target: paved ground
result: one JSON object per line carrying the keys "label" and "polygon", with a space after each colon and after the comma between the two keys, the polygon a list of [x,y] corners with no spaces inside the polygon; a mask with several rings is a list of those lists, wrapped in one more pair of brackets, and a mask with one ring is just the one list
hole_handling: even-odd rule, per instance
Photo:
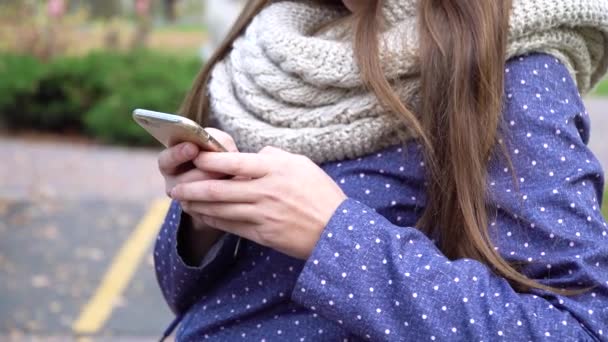
{"label": "paved ground", "polygon": [[12,200],[109,200],[143,201],[152,199],[162,193],[163,183],[157,171],[156,150],[112,148],[85,144],[73,144],[66,142],[33,141],[0,137],[0,157],[6,162],[0,170],[0,198]]}
{"label": "paved ground", "polygon": [[608,170],[608,99],[602,99],[592,98],[585,101],[588,111],[591,117],[591,136],[589,145],[601,162],[604,170]]}
{"label": "paved ground", "polygon": [[[0,138],[0,271],[0,340],[38,340],[37,336],[44,336],[44,340],[63,341],[74,339],[73,324],[95,293],[106,271],[111,268],[113,259],[139,223],[154,199],[163,196],[162,181],[156,170],[156,151],[115,148],[57,142],[32,142],[28,139]],[[153,273],[152,260],[148,245],[146,252],[124,292],[113,299],[111,315],[92,336],[98,341],[147,341],[156,339],[172,317],[161,298]],[[586,102],[592,119],[592,136],[590,145],[604,165],[608,168],[608,101],[591,99]]]}
{"label": "paved ground", "polygon": [[[72,324],[97,288],[113,257],[141,218],[146,207],[138,203],[118,201],[110,202],[89,200],[85,201],[70,201],[60,202],[15,202],[4,206],[0,228],[0,285],[0,333],[20,331],[48,334],[64,334],[71,331]],[[143,336],[158,333],[170,318],[158,291],[153,274],[152,259],[148,251],[125,293],[117,297],[112,317],[122,317],[122,319],[110,319],[102,330],[103,334]]]}
{"label": "paved ground", "polygon": [[[156,168],[156,151],[101,147],[83,144],[75,145],[63,142],[32,142],[28,139],[0,138],[0,220],[0,322],[0,340],[36,340],[35,336],[53,336],[58,341],[65,341],[73,337],[72,325],[94,294],[117,252],[142,218],[153,200],[163,196],[163,182]],[[93,334],[97,340],[114,340],[117,336],[130,340],[156,340],[172,318],[162,299],[154,277],[150,247],[146,247],[147,251],[124,293],[114,299],[112,314],[99,331]]]}

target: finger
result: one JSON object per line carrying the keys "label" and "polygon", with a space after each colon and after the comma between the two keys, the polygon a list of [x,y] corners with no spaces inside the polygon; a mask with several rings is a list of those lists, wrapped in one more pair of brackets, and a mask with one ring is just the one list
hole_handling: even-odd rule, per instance
{"label": "finger", "polygon": [[202,171],[196,168],[191,170],[184,173],[180,174],[175,177],[175,185],[184,183],[188,183],[206,180],[217,179],[221,179],[226,175],[218,173]]}
{"label": "finger", "polygon": [[249,203],[254,202],[260,198],[260,192],[257,185],[251,180],[207,180],[203,181],[179,184],[174,187],[170,194],[173,199],[181,201],[223,202],[244,203]]}
{"label": "finger", "polygon": [[259,222],[256,218],[256,208],[253,204],[247,203],[237,203],[215,202],[190,202],[184,202],[184,210],[190,213],[234,221],[239,221],[253,223]]}
{"label": "finger", "polygon": [[176,173],[181,165],[195,158],[199,151],[199,148],[194,144],[187,142],[181,143],[163,150],[160,154],[158,160],[159,169],[163,175],[172,175]]}
{"label": "finger", "polygon": [[225,176],[220,174],[215,173],[205,172],[194,168],[190,170],[167,178],[166,181],[166,192],[168,196],[170,196],[170,192],[176,185],[184,183],[188,183],[205,180],[214,179],[220,179]]}
{"label": "finger", "polygon": [[244,238],[259,243],[259,238],[254,224],[247,222],[229,220],[220,218],[216,218],[202,215],[198,215],[198,217],[204,224],[213,228],[227,232]]}
{"label": "finger", "polygon": [[223,146],[227,149],[228,152],[238,152],[238,149],[232,137],[227,133],[218,129],[210,127],[205,127],[204,129],[216,140]]}
{"label": "finger", "polygon": [[252,153],[242,153],[226,152],[222,153],[210,152],[202,152],[193,160],[196,167],[202,170],[252,178],[260,178],[266,175],[270,170],[270,157],[267,155],[263,155]]}

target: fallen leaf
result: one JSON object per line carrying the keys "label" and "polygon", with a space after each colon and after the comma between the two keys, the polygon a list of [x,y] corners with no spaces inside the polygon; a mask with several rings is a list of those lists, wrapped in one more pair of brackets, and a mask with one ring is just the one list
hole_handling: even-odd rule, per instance
{"label": "fallen leaf", "polygon": [[39,274],[41,275],[34,275],[31,279],[32,286],[35,288],[39,288],[48,287],[50,283],[50,282],[47,276],[45,275]]}
{"label": "fallen leaf", "polygon": [[60,312],[62,308],[60,303],[57,301],[52,301],[49,305],[49,309],[52,313],[56,314]]}
{"label": "fallen leaf", "polygon": [[39,322],[32,320],[30,320],[25,322],[25,326],[29,329],[27,330],[35,331],[40,329],[40,325]]}
{"label": "fallen leaf", "polygon": [[51,224],[50,224],[40,229],[40,233],[41,237],[50,240],[56,240],[58,235],[58,230],[56,226]]}
{"label": "fallen leaf", "polygon": [[125,297],[123,296],[119,296],[114,300],[113,305],[114,308],[119,308],[124,307],[127,305],[127,301]]}
{"label": "fallen leaf", "polygon": [[4,216],[8,213],[9,207],[9,201],[3,200],[0,199],[0,216]]}
{"label": "fallen leaf", "polygon": [[87,259],[95,261],[99,261],[103,259],[104,255],[104,251],[98,248],[90,247],[79,247],[74,250],[76,257],[84,259]]}

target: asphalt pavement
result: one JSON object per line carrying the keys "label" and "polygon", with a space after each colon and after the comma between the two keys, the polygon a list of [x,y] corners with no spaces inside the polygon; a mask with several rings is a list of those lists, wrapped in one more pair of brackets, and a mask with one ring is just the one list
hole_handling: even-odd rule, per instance
{"label": "asphalt pavement", "polygon": [[604,170],[608,170],[608,98],[590,98],[585,101],[586,108],[591,118],[591,125],[589,146],[601,162]]}
{"label": "asphalt pavement", "polygon": [[[163,301],[154,276],[150,239],[158,229],[159,217],[143,226],[147,241],[141,243],[141,234],[134,239],[133,235],[156,200],[164,197],[163,183],[156,167],[158,150],[116,148],[86,144],[75,144],[68,141],[33,141],[29,139],[0,137],[0,226],[0,333],[0,341],[45,340],[69,341],[81,336],[90,336],[97,340],[152,341],[158,338],[173,317]],[[125,263],[114,261],[127,241],[131,241],[125,258],[135,258],[134,271],[124,269]],[[99,327],[82,335],[75,327],[75,322],[84,317],[85,324]],[[106,291],[121,282],[127,284],[123,291]],[[112,280],[103,285],[104,275],[114,269]],[[99,310],[110,310],[107,318],[99,319]],[[94,297],[103,293],[100,301],[92,303]],[[85,317],[87,309],[93,313]],[[144,251],[134,253],[138,248]]]}

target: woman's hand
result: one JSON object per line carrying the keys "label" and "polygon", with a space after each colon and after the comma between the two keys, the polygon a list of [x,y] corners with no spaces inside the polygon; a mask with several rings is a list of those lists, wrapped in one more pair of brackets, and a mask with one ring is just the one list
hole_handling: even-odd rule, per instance
{"label": "woman's hand", "polygon": [[[225,178],[226,174],[215,172],[208,172],[195,168],[193,161],[200,153],[199,147],[193,143],[185,142],[176,145],[166,149],[161,152],[158,159],[158,165],[161,173],[165,180],[165,190],[168,196],[175,185],[191,182],[213,179]],[[210,128],[204,128],[230,152],[239,152],[233,139],[226,133],[216,129]],[[195,220],[193,221],[194,227],[200,227],[202,223]],[[186,208],[183,208],[186,213],[193,216]]]}
{"label": "woman's hand", "polygon": [[346,197],[338,185],[320,168],[308,158],[271,147],[266,147],[258,153],[225,153],[203,152],[193,161],[199,170],[211,173],[220,173],[234,175],[238,178],[220,180],[208,179],[177,185],[171,192],[171,197],[181,201],[190,212],[209,226],[238,235],[296,258],[305,259],[309,257],[323,230],[336,209]]}

